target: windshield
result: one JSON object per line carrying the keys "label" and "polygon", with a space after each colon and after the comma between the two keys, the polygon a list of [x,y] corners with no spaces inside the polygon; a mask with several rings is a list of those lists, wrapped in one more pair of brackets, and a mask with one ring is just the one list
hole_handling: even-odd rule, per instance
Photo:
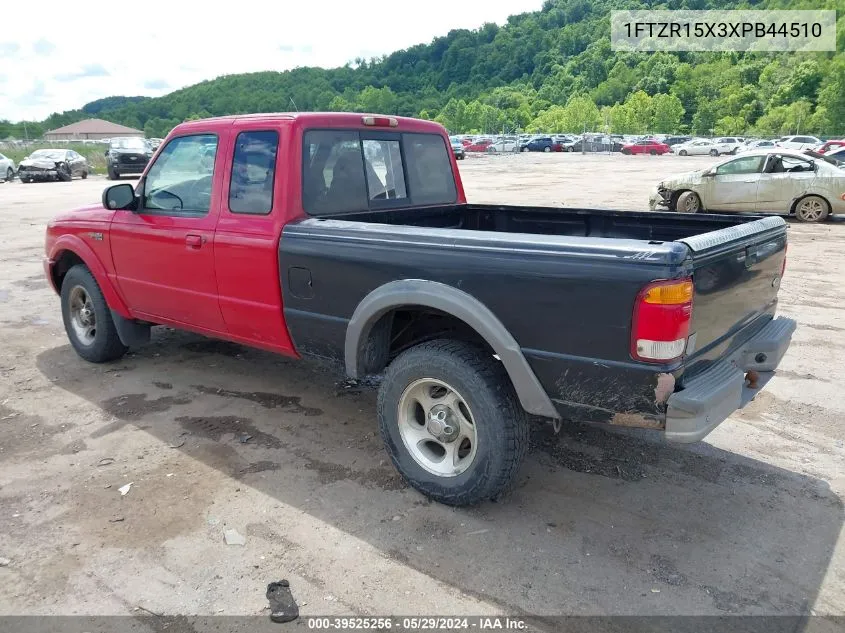
{"label": "windshield", "polygon": [[65,150],[46,149],[41,150],[37,150],[31,154],[30,158],[35,159],[42,159],[59,160],[64,159],[65,155]]}
{"label": "windshield", "polygon": [[111,144],[111,148],[126,149],[135,149],[146,150],[148,146],[145,140],[137,137],[130,137],[128,138],[124,138],[112,139]]}

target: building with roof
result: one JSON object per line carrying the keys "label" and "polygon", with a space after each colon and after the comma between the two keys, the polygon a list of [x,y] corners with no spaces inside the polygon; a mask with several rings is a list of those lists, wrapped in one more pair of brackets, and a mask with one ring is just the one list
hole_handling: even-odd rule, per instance
{"label": "building with roof", "polygon": [[93,118],[77,122],[45,133],[43,139],[53,141],[68,140],[100,139],[118,137],[144,137],[144,132],[139,130],[100,119]]}

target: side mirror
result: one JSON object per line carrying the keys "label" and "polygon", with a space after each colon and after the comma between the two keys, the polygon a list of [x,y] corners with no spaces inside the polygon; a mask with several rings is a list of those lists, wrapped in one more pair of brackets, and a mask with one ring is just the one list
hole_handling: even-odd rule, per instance
{"label": "side mirror", "polygon": [[105,156],[108,156],[109,154],[109,149],[106,149],[104,153]]}
{"label": "side mirror", "polygon": [[704,177],[711,177],[715,175],[715,171],[716,170],[710,169],[702,173],[703,178]]}
{"label": "side mirror", "polygon": [[136,206],[136,200],[135,193],[131,184],[124,183],[107,187],[102,194],[102,203],[104,208],[111,210],[134,210]]}

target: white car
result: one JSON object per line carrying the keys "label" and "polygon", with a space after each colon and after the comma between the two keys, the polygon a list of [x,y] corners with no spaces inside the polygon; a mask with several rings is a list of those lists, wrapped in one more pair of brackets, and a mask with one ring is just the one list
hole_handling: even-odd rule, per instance
{"label": "white car", "polygon": [[801,150],[815,148],[823,142],[819,139],[811,136],[785,136],[777,141],[777,146],[787,149]]}
{"label": "white car", "polygon": [[777,149],[749,152],[722,162],[711,168],[681,175],[661,182],[651,194],[650,205],[651,210],[666,210],[692,213],[702,211],[726,211],[769,212],[791,215],[804,222],[820,222],[833,213],[845,213],[845,170],[823,160],[796,151]]}
{"label": "white car", "polygon": [[737,150],[743,143],[742,139],[735,137],[720,137],[713,140],[714,144],[717,148],[719,154],[731,154],[736,153]]}
{"label": "white car", "polygon": [[506,138],[500,138],[494,140],[487,148],[487,153],[510,152],[514,152],[518,151],[518,143],[516,139]]}
{"label": "white car", "polygon": [[704,139],[694,139],[685,143],[672,146],[671,151],[679,156],[696,155],[707,155],[718,156],[720,152],[718,146],[710,140]]}
{"label": "white car", "polygon": [[3,178],[6,182],[10,182],[15,177],[15,164],[13,160],[0,153],[0,178]]}
{"label": "white car", "polygon": [[755,150],[761,150],[766,149],[775,148],[776,146],[775,142],[770,140],[757,140],[741,145],[736,151],[737,154]]}

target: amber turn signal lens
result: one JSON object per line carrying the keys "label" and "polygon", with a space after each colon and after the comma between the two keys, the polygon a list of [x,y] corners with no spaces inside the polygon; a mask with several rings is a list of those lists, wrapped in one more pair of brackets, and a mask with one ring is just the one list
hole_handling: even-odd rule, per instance
{"label": "amber turn signal lens", "polygon": [[678,281],[680,282],[662,284],[653,286],[646,291],[643,297],[645,303],[665,305],[675,305],[688,303],[692,301],[693,295],[693,284],[691,280]]}

